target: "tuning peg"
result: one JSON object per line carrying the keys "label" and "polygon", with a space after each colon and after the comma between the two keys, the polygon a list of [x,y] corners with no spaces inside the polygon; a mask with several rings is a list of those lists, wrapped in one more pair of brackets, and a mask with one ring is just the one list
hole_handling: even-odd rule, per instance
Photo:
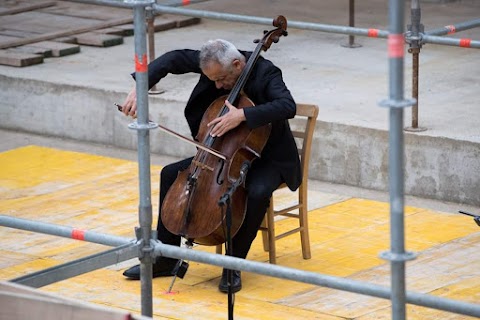
{"label": "tuning peg", "polygon": [[266,34],[270,31],[267,30],[264,30],[263,33]]}
{"label": "tuning peg", "polygon": [[283,33],[282,31],[283,36],[288,36],[288,31],[284,30],[283,29]]}
{"label": "tuning peg", "polygon": [[278,43],[279,41],[279,37],[273,37],[272,40],[274,43]]}
{"label": "tuning peg", "polygon": [[260,41],[260,39],[255,39],[254,38],[253,43],[259,43]]}

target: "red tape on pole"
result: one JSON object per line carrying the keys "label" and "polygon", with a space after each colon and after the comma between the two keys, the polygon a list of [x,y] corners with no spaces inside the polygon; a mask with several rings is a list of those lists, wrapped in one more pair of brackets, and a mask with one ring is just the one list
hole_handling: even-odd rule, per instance
{"label": "red tape on pole", "polygon": [[452,34],[456,32],[456,29],[454,25],[448,25],[444,27],[449,30],[447,34]]}
{"label": "red tape on pole", "polygon": [[135,54],[135,68],[136,72],[147,72],[147,58],[146,54],[144,54],[141,60],[142,61],[139,61],[138,56],[139,55]]}
{"label": "red tape on pole", "polygon": [[403,34],[390,34],[388,37],[388,56],[391,58],[400,58],[404,56],[404,38]]}
{"label": "red tape on pole", "polygon": [[182,0],[182,4],[183,6],[188,5],[190,4],[190,0]]}
{"label": "red tape on pole", "polygon": [[368,29],[368,34],[367,32],[368,37],[378,37],[379,30],[377,29]]}
{"label": "red tape on pole", "polygon": [[467,48],[471,47],[471,39],[463,38],[464,39],[460,39],[460,47],[467,47]]}
{"label": "red tape on pole", "polygon": [[80,240],[84,240],[85,236],[85,231],[78,229],[73,229],[71,234],[71,238],[73,239]]}

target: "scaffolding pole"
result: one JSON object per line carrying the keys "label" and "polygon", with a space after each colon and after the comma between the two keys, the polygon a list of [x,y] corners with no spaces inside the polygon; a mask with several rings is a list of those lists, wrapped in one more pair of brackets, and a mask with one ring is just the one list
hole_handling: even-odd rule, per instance
{"label": "scaffolding pole", "polygon": [[467,21],[454,24],[445,26],[444,27],[435,29],[425,32],[426,35],[435,36],[439,36],[456,33],[462,31],[468,30],[476,27],[480,27],[480,18],[476,19],[470,20]]}
{"label": "scaffolding pole", "polygon": [[[196,10],[175,8],[164,5],[153,4],[153,0],[125,0],[124,2],[110,1],[77,0],[75,1],[133,8],[135,29],[135,63],[138,115],[138,120],[128,126],[138,132],[138,153],[140,194],[138,240],[136,244],[141,264],[141,291],[142,315],[152,316],[152,259],[158,256],[163,256],[190,260],[287,279],[388,299],[392,300],[392,316],[394,320],[401,320],[406,318],[405,303],[409,303],[461,314],[480,317],[480,305],[420,294],[406,292],[405,283],[405,262],[414,258],[414,254],[405,251],[403,165],[404,144],[403,137],[403,108],[413,105],[415,101],[411,99],[407,100],[403,98],[403,68],[405,36],[403,32],[404,8],[404,0],[389,0],[389,31],[293,21],[288,22],[290,27],[307,30],[382,38],[388,38],[389,78],[389,98],[379,104],[389,108],[390,121],[389,152],[391,250],[380,255],[390,261],[392,270],[391,289],[349,279],[338,278],[289,268],[207,253],[161,244],[157,239],[151,229],[152,215],[150,181],[150,159],[149,130],[154,129],[157,125],[148,121],[148,67],[146,51],[145,8],[150,5],[157,12],[236,22],[270,25],[272,19]],[[76,233],[72,236],[75,228],[60,229],[46,232],[50,234],[61,233],[66,237],[100,243],[125,242],[125,238],[113,240],[108,236],[82,231],[83,239]],[[420,33],[422,43],[434,43],[472,48],[480,48],[478,40],[443,38],[432,35]],[[0,216],[0,224],[22,229],[23,223],[13,222],[4,216]],[[456,26],[460,29],[476,26],[477,22],[470,21]],[[28,230],[42,232],[49,228],[44,225],[39,228],[30,226]],[[432,33],[443,34],[435,29]],[[135,246],[130,243],[129,248]]]}
{"label": "scaffolding pole", "polygon": [[389,108],[389,181],[390,203],[390,252],[383,252],[380,256],[391,263],[391,282],[392,320],[404,320],[406,316],[406,294],[405,267],[406,261],[413,259],[414,255],[405,251],[404,203],[404,185],[403,162],[404,154],[403,119],[403,108],[413,105],[414,100],[404,100],[404,46],[405,42],[404,33],[404,0],[389,0],[389,27],[388,46],[389,74],[389,98],[379,105]]}
{"label": "scaffolding pole", "polygon": [[158,126],[148,121],[148,65],[145,22],[146,20],[146,6],[153,5],[153,0],[137,0],[133,2],[134,6],[134,20],[135,68],[137,115],[136,121],[129,125],[129,128],[137,131],[138,155],[139,183],[139,237],[144,245],[139,258],[140,262],[141,306],[141,315],[153,317],[153,306],[152,283],[153,272],[152,265],[153,264],[152,255],[153,248],[149,245],[152,237],[152,213],[151,194],[150,151],[150,138],[149,131],[156,128]]}
{"label": "scaffolding pole", "polygon": [[[271,26],[272,22],[271,18],[224,13],[183,8],[176,8],[158,4],[154,4],[153,8],[156,12],[183,15],[200,18],[205,18],[209,19],[253,24],[266,25]],[[358,28],[346,26],[331,25],[288,20],[288,28],[293,28],[307,30],[318,31],[341,34],[365,36],[369,37],[388,38],[388,31],[376,29]]]}
{"label": "scaffolding pole", "polygon": [[43,222],[11,217],[4,215],[0,215],[0,225],[3,226],[33,232],[35,232],[52,235],[78,240],[114,247],[132,243],[134,243],[134,240],[122,237],[102,234],[92,231],[88,231],[72,227],[62,226]]}
{"label": "scaffolding pole", "polygon": [[[152,258],[162,256],[171,258],[189,260],[216,266],[260,274],[272,277],[300,282],[385,299],[391,299],[392,294],[389,287],[378,285],[346,278],[326,275],[320,273],[302,270],[260,262],[253,261],[164,244],[152,237],[150,245]],[[99,243],[110,245],[123,244],[111,250],[80,259],[14,279],[12,281],[35,287],[40,287],[66,279],[66,271],[69,266],[83,264],[80,268],[87,268],[84,262],[91,261],[90,271],[109,265],[115,264],[133,257],[135,252],[138,253],[142,240],[135,242],[131,239],[98,233],[98,237],[88,237]],[[466,315],[480,317],[480,305],[476,304],[412,292],[406,292],[406,302],[416,305]],[[77,230],[59,225],[45,223],[0,215],[0,226],[8,227],[70,238],[65,230]],[[97,233],[90,231],[82,231],[86,234],[97,235]],[[112,241],[98,241],[98,239],[115,239]],[[57,272],[63,273],[58,276]]]}

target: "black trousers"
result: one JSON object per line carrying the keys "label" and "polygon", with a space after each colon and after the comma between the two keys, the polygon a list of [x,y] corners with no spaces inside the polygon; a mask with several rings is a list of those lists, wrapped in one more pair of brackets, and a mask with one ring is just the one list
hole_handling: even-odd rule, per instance
{"label": "black trousers", "polygon": [[[233,256],[241,258],[246,258],[252,243],[256,236],[267,209],[269,205],[272,194],[283,181],[279,172],[271,165],[260,159],[256,159],[253,163],[248,173],[245,184],[247,191],[247,207],[244,222],[232,240],[232,246]],[[173,234],[166,229],[161,220],[161,208],[165,197],[170,187],[174,183],[179,171],[185,170],[191,164],[193,157],[165,166],[162,170],[160,176],[159,215],[157,227],[158,239],[164,243],[180,246],[181,237]]]}

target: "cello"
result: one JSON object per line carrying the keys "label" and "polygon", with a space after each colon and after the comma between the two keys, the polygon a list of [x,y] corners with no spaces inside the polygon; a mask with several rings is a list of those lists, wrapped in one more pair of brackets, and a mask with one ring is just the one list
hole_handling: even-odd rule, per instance
{"label": "cello", "polygon": [[222,96],[213,101],[204,114],[200,126],[196,139],[204,147],[199,148],[189,167],[185,170],[180,172],[165,197],[161,210],[161,219],[167,230],[174,234],[179,235],[193,242],[204,245],[217,245],[226,242],[226,213],[218,201],[235,186],[235,191],[231,195],[230,199],[232,216],[230,228],[233,237],[242,225],[246,210],[247,193],[243,185],[238,185],[244,172],[255,159],[259,157],[269,137],[271,129],[270,124],[250,130],[244,122],[220,137],[213,137],[210,133],[212,128],[207,126],[213,119],[225,115],[229,110],[225,104],[225,100],[239,108],[245,108],[254,107],[254,103],[242,92],[252,70],[262,51],[267,51],[273,43],[277,43],[281,35],[286,36],[287,21],[285,17],[279,15],[273,22],[274,30],[264,32],[263,39],[253,41],[258,44],[249,58],[236,83],[228,96]]}

